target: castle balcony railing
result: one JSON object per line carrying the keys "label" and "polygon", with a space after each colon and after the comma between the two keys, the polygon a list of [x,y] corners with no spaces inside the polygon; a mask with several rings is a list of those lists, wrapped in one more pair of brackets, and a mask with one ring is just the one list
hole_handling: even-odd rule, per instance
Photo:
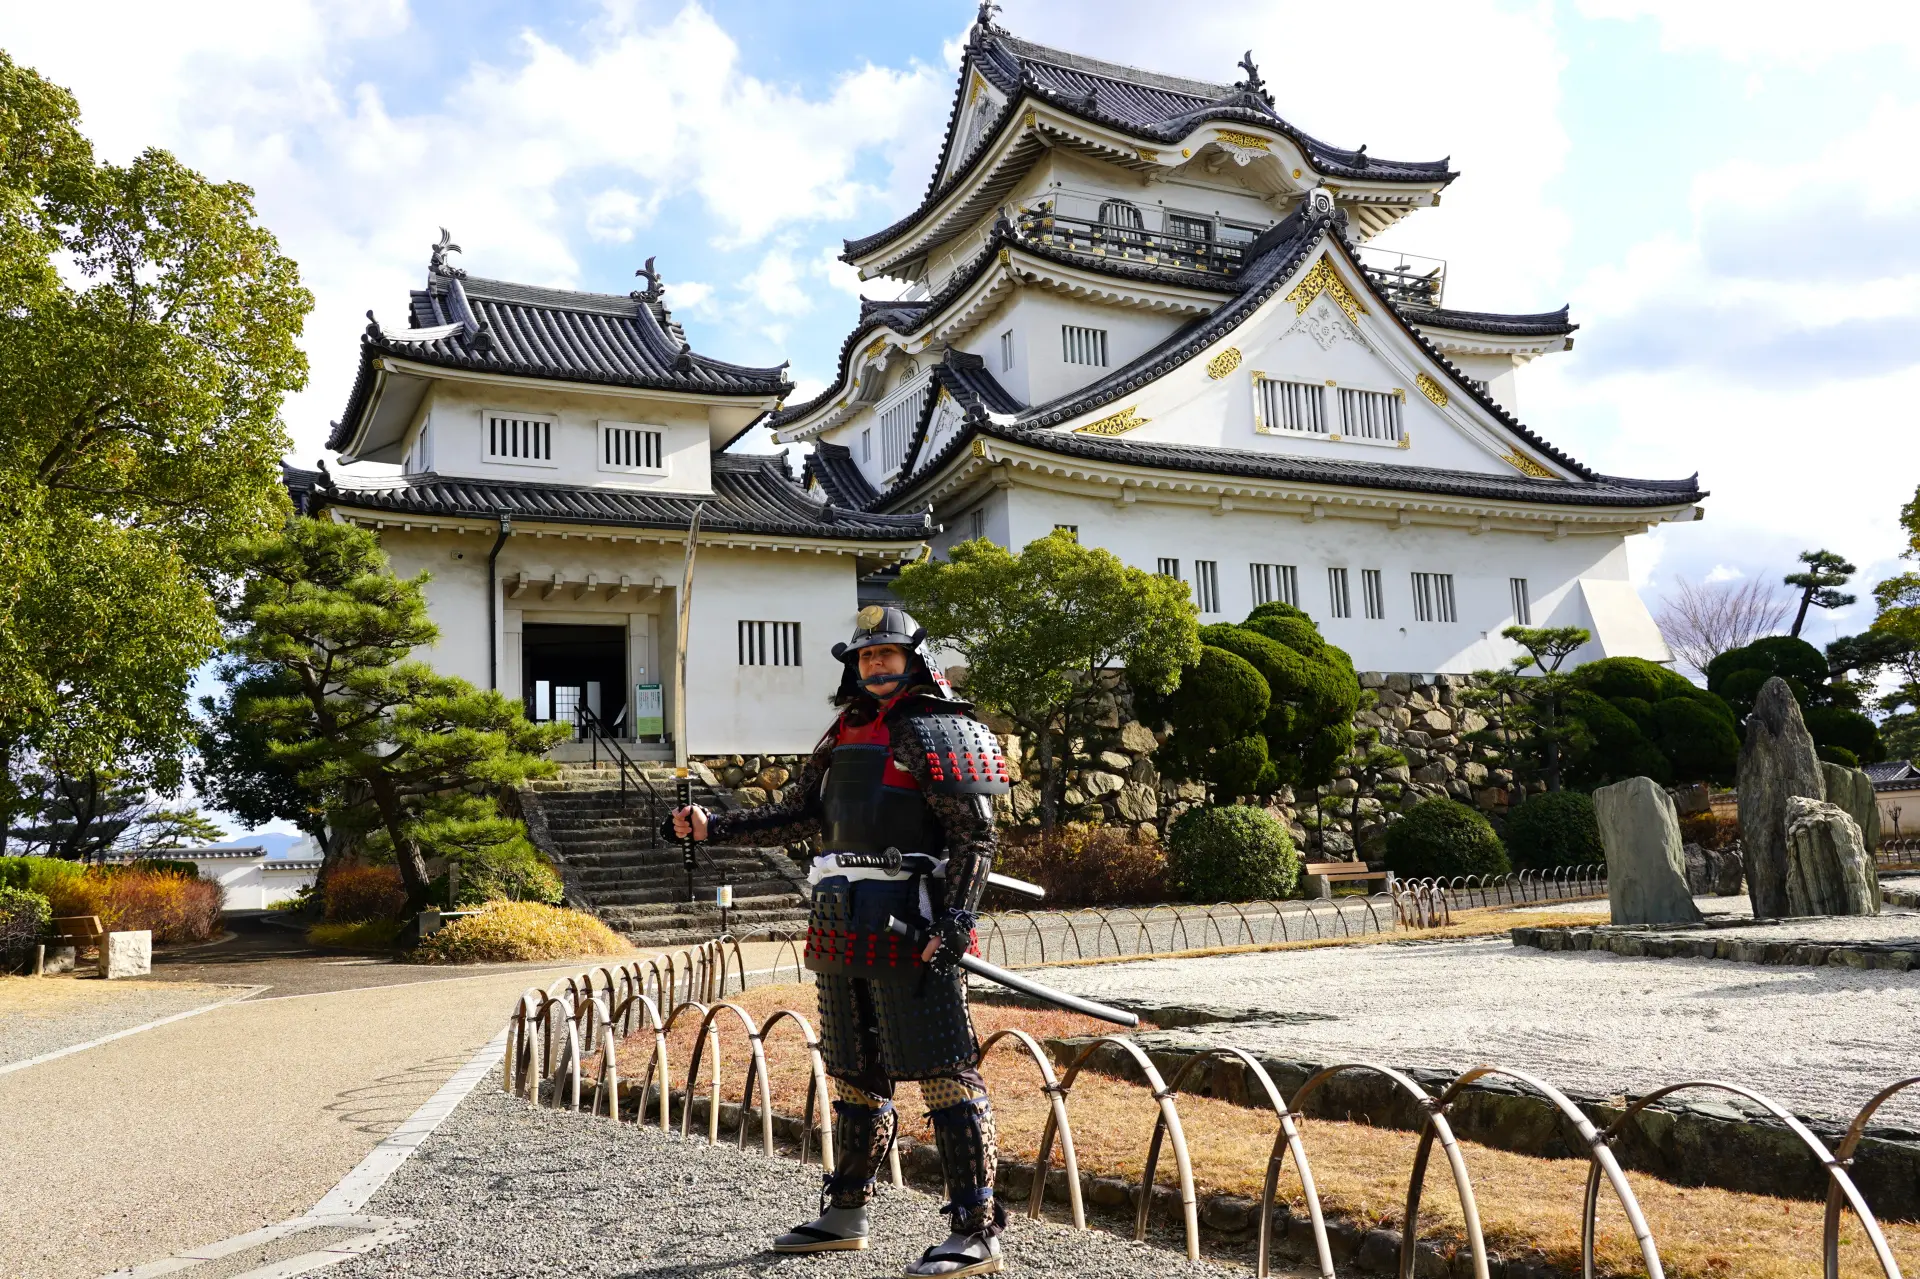
{"label": "castle balcony railing", "polygon": [[1445,260],[1361,245],[1358,251],[1361,263],[1376,288],[1396,305],[1418,308],[1436,308],[1443,305],[1447,265]]}
{"label": "castle balcony railing", "polygon": [[1095,217],[1075,216],[1044,207],[1019,213],[1016,224],[1023,240],[1091,258],[1140,263],[1144,265],[1231,277],[1244,266],[1244,243],[1230,243],[1126,225],[1115,225]]}

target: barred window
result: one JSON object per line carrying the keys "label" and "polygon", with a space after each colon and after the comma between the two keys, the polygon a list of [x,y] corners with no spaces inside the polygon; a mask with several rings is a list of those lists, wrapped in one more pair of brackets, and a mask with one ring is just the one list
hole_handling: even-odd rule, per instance
{"label": "barred window", "polygon": [[1365,615],[1368,619],[1377,620],[1384,619],[1384,597],[1381,571],[1376,569],[1364,569],[1362,573],[1363,599]]}
{"label": "barred window", "polygon": [[1073,325],[1062,325],[1063,359],[1066,363],[1102,367],[1108,364],[1108,335],[1106,330]]}
{"label": "barred window", "polygon": [[1157,574],[1177,580],[1184,580],[1181,576],[1179,559],[1162,557],[1157,560]]}
{"label": "barred window", "polygon": [[862,463],[870,463],[872,459],[872,428],[864,428],[860,435],[860,459]]}
{"label": "barred window", "polygon": [[1250,565],[1251,596],[1255,606],[1276,601],[1295,607],[1299,606],[1297,567],[1292,565],[1255,563]]}
{"label": "barred window", "polygon": [[1014,367],[1015,355],[1015,337],[1013,329],[1003,331],[999,338],[1000,356],[1000,368],[1002,372],[1009,371]]}
{"label": "barred window", "polygon": [[1211,220],[1199,217],[1169,213],[1166,218],[1166,229],[1168,234],[1204,242],[1212,239],[1212,225]]}
{"label": "barred window", "polygon": [[1202,614],[1214,614],[1220,612],[1217,567],[1217,561],[1200,560],[1194,562],[1196,601]]}
{"label": "barred window", "polygon": [[1079,538],[1079,528],[1077,524],[1055,524],[1053,527],[1054,531],[1066,533],[1073,541],[1078,542]]}
{"label": "barred window", "polygon": [[897,391],[875,408],[880,428],[881,470],[883,474],[892,474],[903,464],[913,431],[925,406],[931,383],[930,375],[922,375],[913,382]]}
{"label": "barred window", "polygon": [[484,415],[486,423],[486,460],[515,464],[552,465],[553,460],[553,435],[557,417],[511,413],[489,412]]}
{"label": "barred window", "polygon": [[1339,395],[1342,434],[1345,438],[1397,443],[1402,437],[1402,401],[1396,393],[1340,388]]}
{"label": "barred window", "polygon": [[1449,623],[1457,621],[1452,574],[1415,572],[1411,575],[1415,619],[1419,621],[1435,621]]}
{"label": "barred window", "polygon": [[1324,435],[1328,433],[1325,408],[1325,387],[1320,384],[1259,378],[1256,382],[1259,399],[1258,429],[1265,433],[1281,431]]}
{"label": "barred window", "polygon": [[604,470],[660,472],[663,468],[663,433],[656,429],[613,423],[603,423],[600,467]]}
{"label": "barred window", "polygon": [[1330,615],[1335,618],[1351,618],[1348,569],[1341,567],[1330,567],[1328,572]]}
{"label": "barred window", "polygon": [[743,666],[801,666],[800,647],[800,624],[795,622],[757,621],[741,620],[738,624],[739,664]]}
{"label": "barred window", "polygon": [[970,538],[974,540],[983,539],[986,535],[986,513],[984,507],[973,509],[969,516],[970,528]]}
{"label": "barred window", "polygon": [[1510,589],[1514,621],[1517,625],[1532,626],[1528,580],[1524,578],[1511,578]]}

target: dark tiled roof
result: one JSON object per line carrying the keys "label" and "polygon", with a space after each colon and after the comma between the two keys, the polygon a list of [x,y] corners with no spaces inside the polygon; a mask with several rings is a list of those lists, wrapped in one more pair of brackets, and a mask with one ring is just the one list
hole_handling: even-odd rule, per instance
{"label": "dark tiled roof", "polygon": [[360,367],[346,410],[327,443],[330,449],[345,447],[373,389],[373,357],[385,354],[429,365],[583,383],[728,396],[781,396],[791,389],[783,366],[768,368],[740,366],[694,354],[663,305],[645,295],[620,296],[553,289],[430,272],[428,288],[410,293],[410,328],[388,331],[371,322],[362,338]]}
{"label": "dark tiled roof", "polygon": [[1568,306],[1552,312],[1528,314],[1507,314],[1409,306],[1402,308],[1405,318],[1417,326],[1499,335],[1522,336],[1562,336],[1576,331],[1579,326],[1570,321]]}
{"label": "dark tiled roof", "polygon": [[1890,760],[1877,763],[1869,763],[1862,766],[1874,786],[1904,789],[1920,787],[1920,772],[1910,760]]}
{"label": "dark tiled roof", "polygon": [[817,441],[813,452],[807,457],[805,465],[805,480],[817,484],[831,502],[838,506],[861,509],[869,505],[878,495],[854,461],[848,447]]}
{"label": "dark tiled roof", "polygon": [[971,74],[976,70],[1006,96],[1007,101],[991,135],[997,136],[1019,112],[1021,96],[1031,96],[1067,114],[1123,131],[1149,142],[1176,142],[1207,121],[1238,122],[1279,132],[1299,145],[1318,170],[1331,176],[1424,184],[1449,182],[1458,175],[1449,169],[1449,159],[1409,162],[1373,159],[1364,152],[1330,146],[1294,127],[1275,113],[1269,95],[1247,84],[1223,85],[1169,76],[1097,60],[1017,39],[996,27],[976,25],[970,41],[938,161],[923,200],[916,209],[880,232],[846,241],[844,257],[857,257],[890,241],[919,221],[936,201],[967,180],[992,148],[985,136],[972,156],[943,183],[940,178],[958,141],[957,129]]}
{"label": "dark tiled roof", "polygon": [[[1000,385],[980,356],[950,348],[943,359],[930,370],[933,385],[947,392],[968,417],[984,412],[1011,415],[1021,412],[1024,406]],[[929,394],[917,420],[901,465],[901,476],[911,476],[917,468],[917,461],[939,407],[941,395]]]}
{"label": "dark tiled roof", "polygon": [[715,454],[712,458],[712,497],[433,475],[374,481],[343,478],[334,486],[320,473],[287,469],[286,481],[310,515],[329,505],[374,510],[418,518],[493,518],[502,513],[533,521],[685,530],[696,506],[704,506],[702,529],[722,533],[754,533],[847,540],[905,541],[931,533],[928,515],[889,515],[826,506],[809,498],[788,473],[784,454],[756,455]]}
{"label": "dark tiled roof", "polygon": [[955,442],[954,451],[979,434],[1064,455],[1124,464],[1231,476],[1561,505],[1666,506],[1703,498],[1696,477],[1682,481],[1643,481],[1601,476],[1589,481],[1571,482],[1396,464],[1309,458],[1190,445],[1112,439],[1053,431],[1040,431],[976,421]]}
{"label": "dark tiled roof", "polygon": [[839,395],[849,382],[852,358],[869,335],[883,328],[903,334],[915,332],[928,318],[944,311],[948,303],[967,290],[996,265],[998,250],[1003,247],[1017,248],[1023,254],[1097,274],[1171,286],[1203,289],[1227,296],[1243,286],[1235,278],[1118,259],[1086,256],[1023,238],[1016,226],[1003,220],[991,228],[987,240],[967,265],[954,273],[938,293],[909,307],[883,307],[863,300],[861,321],[842,343],[835,380],[810,400],[786,407],[765,420],[775,430],[807,416]]}

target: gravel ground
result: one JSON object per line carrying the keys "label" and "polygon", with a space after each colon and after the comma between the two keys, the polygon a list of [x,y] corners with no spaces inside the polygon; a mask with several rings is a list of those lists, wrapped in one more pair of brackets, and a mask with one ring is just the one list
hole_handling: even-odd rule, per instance
{"label": "gravel ground", "polygon": [[[408,1238],[328,1272],[339,1279],[384,1279],[388,1276],[673,1276],[721,1279],[731,1276],[854,1279],[893,1274],[945,1231],[933,1196],[884,1188],[876,1202],[874,1247],[864,1252],[785,1257],[763,1251],[772,1236],[813,1215],[818,1172],[782,1155],[771,1159],[604,1120],[540,1110],[501,1093],[496,1076],[484,1082],[365,1208],[368,1213],[421,1219]],[[1193,1266],[1179,1253],[1110,1236],[1016,1218],[1004,1240],[1012,1272],[1104,1279],[1186,1275],[1224,1278],[1240,1270],[1208,1262]]]}
{"label": "gravel ground", "polygon": [[93,978],[59,977],[51,978],[0,978],[0,1065],[26,1060],[228,998],[242,989],[226,985],[128,980],[103,981]]}
{"label": "gravel ground", "polygon": [[[1546,953],[1497,940],[1397,944],[1044,970],[1039,978],[1075,994],[1190,1003],[1199,990],[1210,1003],[1261,1011],[1328,1014],[1332,1018],[1295,1024],[1234,1023],[1183,1032],[1297,1060],[1373,1059],[1391,1065],[1462,1069],[1486,1062],[1528,1069],[1559,1085],[1590,1093],[1640,1092],[1689,1078],[1718,1078],[1754,1088],[1800,1112],[1847,1118],[1880,1087],[1913,1071],[1920,1020],[1920,974],[1831,968],[1775,968],[1698,960],[1639,959],[1592,952]],[[1920,1123],[1920,1098],[1909,1093],[1883,1109],[1883,1123]]]}

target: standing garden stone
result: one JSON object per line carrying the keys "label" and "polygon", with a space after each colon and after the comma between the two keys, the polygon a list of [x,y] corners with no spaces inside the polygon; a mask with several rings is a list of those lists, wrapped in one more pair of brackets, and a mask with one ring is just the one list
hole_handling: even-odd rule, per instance
{"label": "standing garden stone", "polygon": [[1698,923],[1702,918],[1689,893],[1676,808],[1664,789],[1647,777],[1634,777],[1596,791],[1593,797],[1608,869],[1610,915],[1614,924]]}
{"label": "standing garden stone", "polygon": [[1871,779],[1864,770],[1823,761],[1821,765],[1827,801],[1843,809],[1854,821],[1860,832],[1866,852],[1870,855],[1878,848],[1881,838],[1879,811]]}
{"label": "standing garden stone", "polygon": [[1879,913],[1881,894],[1875,868],[1856,823],[1839,805],[1795,796],[1787,799],[1787,867],[1786,890],[1789,911],[1794,915],[1871,915]]}
{"label": "standing garden stone", "polygon": [[1825,784],[1812,741],[1790,687],[1777,675],[1763,684],[1746,725],[1737,776],[1738,804],[1745,874],[1755,918],[1778,918],[1791,913],[1787,899],[1786,807],[1789,797],[1825,800]]}

